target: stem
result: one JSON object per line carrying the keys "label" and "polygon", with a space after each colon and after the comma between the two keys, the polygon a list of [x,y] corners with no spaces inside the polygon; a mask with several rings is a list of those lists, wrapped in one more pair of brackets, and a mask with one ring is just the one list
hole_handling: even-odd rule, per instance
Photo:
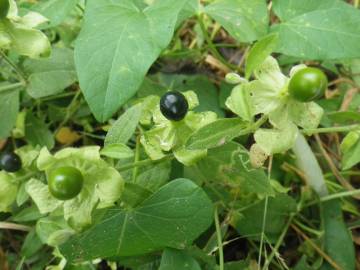
{"label": "stem", "polygon": [[319,247],[304,233],[296,226],[292,224],[290,226],[306,241],[314,248],[314,250],[318,252],[331,266],[337,270],[341,270],[341,267],[327,254]]}
{"label": "stem", "polygon": [[166,160],[171,160],[175,157],[171,154],[169,154],[161,159],[157,160],[148,159],[136,162],[122,166],[116,168],[119,172],[124,171],[137,167],[141,167],[149,165],[154,164],[160,163]]}
{"label": "stem", "polygon": [[320,202],[324,202],[336,199],[347,197],[351,196],[358,195],[360,194],[360,189],[356,189],[356,190],[347,191],[329,195],[322,197],[318,200],[313,201],[305,205],[304,204],[304,208],[314,205]]}
{"label": "stem", "polygon": [[26,231],[30,231],[31,229],[31,227],[23,225],[13,223],[5,222],[0,222],[0,229],[8,229],[13,230]]}
{"label": "stem", "polygon": [[24,86],[24,84],[22,83],[16,83],[8,85],[7,85],[0,87],[0,93],[3,92],[4,92],[18,88]]}
{"label": "stem", "polygon": [[237,66],[235,66],[227,62],[219,52],[218,52],[209,35],[203,20],[204,15],[202,14],[198,16],[198,22],[203,33],[206,41],[208,45],[210,50],[215,57],[221,62],[229,68],[233,70],[237,70]]}
{"label": "stem", "polygon": [[[139,134],[136,138],[135,156],[134,163],[135,163],[139,162],[140,154],[140,136]],[[134,183],[136,183],[137,173],[138,175],[138,169],[139,167],[137,166],[133,168],[132,181]]]}
{"label": "stem", "polygon": [[219,252],[219,270],[224,270],[224,257],[223,250],[222,235],[219,221],[218,212],[218,208],[216,205],[214,213],[214,217],[215,223],[217,240]]}
{"label": "stem", "polygon": [[[264,209],[263,218],[261,236],[259,251],[258,264],[259,270],[261,267],[261,263],[262,253],[264,241],[265,231],[267,214],[268,206],[268,196],[267,194],[265,198]],[[272,163],[273,159],[271,155],[269,159],[268,170],[268,181],[270,181],[271,177]],[[257,121],[259,122],[261,119]]]}
{"label": "stem", "polygon": [[[283,242],[283,241],[290,226],[295,215],[296,214],[291,214],[284,228],[275,245],[271,253],[265,263],[262,269],[263,270],[267,270],[272,260]],[[260,268],[260,265],[259,266]]]}
{"label": "stem", "polygon": [[0,51],[0,56],[2,56],[2,57],[5,61],[6,62],[10,65],[17,74],[18,75],[20,80],[22,84],[22,85],[26,85],[26,79],[24,74],[18,67],[18,66],[11,61],[4,52]]}
{"label": "stem", "polygon": [[352,131],[360,129],[360,125],[359,124],[356,124],[352,125],[335,127],[324,128],[310,129],[304,129],[303,128],[302,133],[306,135],[310,135],[316,133],[324,133],[341,132],[345,132]]}
{"label": "stem", "polygon": [[66,111],[66,114],[63,120],[59,125],[55,131],[54,134],[58,134],[57,133],[70,119],[72,115],[76,110],[77,104],[77,100],[80,95],[81,95],[81,91],[79,90],[78,90],[72,100]]}

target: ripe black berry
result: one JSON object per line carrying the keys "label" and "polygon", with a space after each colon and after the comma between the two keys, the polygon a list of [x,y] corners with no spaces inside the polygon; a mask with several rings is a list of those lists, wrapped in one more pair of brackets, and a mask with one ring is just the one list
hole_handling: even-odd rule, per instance
{"label": "ripe black berry", "polygon": [[8,172],[16,172],[20,170],[22,166],[22,163],[20,158],[17,154],[12,152],[8,152],[1,155],[0,160],[0,167],[4,170]]}
{"label": "ripe black berry", "polygon": [[189,106],[187,101],[185,97],[182,93],[178,92],[170,91],[172,92],[168,92],[161,97],[160,104],[160,109],[163,115],[169,120],[175,121],[179,121],[183,119],[184,118],[188,111]]}

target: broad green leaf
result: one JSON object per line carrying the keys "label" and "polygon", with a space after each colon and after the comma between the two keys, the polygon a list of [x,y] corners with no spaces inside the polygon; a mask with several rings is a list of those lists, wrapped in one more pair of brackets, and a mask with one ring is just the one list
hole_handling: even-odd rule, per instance
{"label": "broad green leaf", "polygon": [[[268,200],[267,213],[264,233],[271,242],[275,242],[282,231],[290,214],[296,212],[296,200],[285,194],[279,194],[274,197],[269,197]],[[264,208],[265,201],[263,200],[256,203],[242,211],[236,212],[232,218],[232,224],[241,235],[248,235],[254,239],[259,240],[261,235],[263,222],[264,211],[265,207]]]}
{"label": "broad green leaf", "polygon": [[196,149],[206,149],[220,146],[230,141],[234,138],[240,135],[242,131],[247,127],[247,124],[242,120],[238,118],[227,118],[223,119],[219,119],[209,124],[204,126],[192,134],[188,140],[186,144],[187,149],[195,150]]}
{"label": "broad green leaf", "polygon": [[46,26],[48,27],[52,27],[58,25],[63,22],[70,13],[75,7],[78,1],[79,0],[47,0],[45,1],[41,1],[34,6],[33,9],[38,12],[45,16],[50,21],[49,25]]}
{"label": "broad green leaf", "polygon": [[244,83],[235,87],[232,91],[230,96],[226,101],[226,106],[233,112],[237,115],[239,116],[246,121],[251,122],[253,121],[254,109],[252,102],[251,104],[251,99],[249,85],[250,84]]}
{"label": "broad green leaf", "polygon": [[67,87],[73,84],[77,79],[74,63],[73,52],[71,49],[63,48],[54,48],[51,57],[47,59],[28,59],[24,64],[25,70],[29,75],[28,79],[29,83],[27,87],[27,93],[34,98],[38,98],[53,95],[63,91]]}
{"label": "broad green leaf", "polygon": [[332,121],[336,123],[342,124],[354,122],[360,122],[360,112],[350,111],[337,111],[333,112],[330,112],[326,114],[326,118],[327,117]]}
{"label": "broad green leaf", "polygon": [[319,164],[313,152],[303,135],[299,133],[296,141],[293,147],[293,151],[296,157],[296,161],[298,166],[302,171],[307,179],[307,183],[312,187],[319,196],[326,196],[328,193],[323,174]]}
{"label": "broad green leaf", "polygon": [[28,113],[26,117],[26,121],[25,132],[26,138],[31,145],[35,146],[39,145],[40,146],[45,146],[49,149],[52,149],[54,147],[55,143],[54,137],[52,133],[44,122],[32,114]]}
{"label": "broad green leaf", "polygon": [[264,62],[267,57],[272,53],[277,45],[278,40],[278,36],[275,32],[275,34],[270,34],[264,37],[255,43],[249,52],[249,53],[246,60],[245,69],[245,77],[249,79],[252,73],[260,64]]}
{"label": "broad green leaf", "polygon": [[156,1],[144,9],[139,9],[132,0],[113,1],[109,0],[91,0],[87,3],[83,27],[75,47],[75,60],[81,87],[85,97],[93,113],[99,121],[105,121],[134,95],[138,89],[151,65],[171,40],[178,14],[187,0],[174,1],[170,0]]}
{"label": "broad green leaf", "polygon": [[182,249],[189,245],[204,231],[209,227],[212,222],[213,208],[210,200],[202,189],[189,180],[185,179],[177,179],[164,186],[146,200],[136,208],[131,210],[119,209],[110,209],[104,217],[104,219],[84,233],[74,237],[60,247],[60,251],[68,261],[84,261],[97,258],[113,256],[130,256],[143,254],[169,247]]}
{"label": "broad green leaf", "polygon": [[118,143],[114,144],[105,145],[105,146],[101,151],[100,153],[101,155],[116,159],[121,159],[130,158],[134,156],[134,151],[130,148],[124,144]]}
{"label": "broad green leaf", "polygon": [[112,126],[108,132],[105,139],[105,145],[117,144],[118,143],[126,144],[133,135],[140,120],[142,112],[142,105],[138,104],[125,111]]}
{"label": "broad green leaf", "polygon": [[276,51],[290,56],[294,56],[302,58],[313,59],[328,60],[346,58],[355,58],[360,57],[360,14],[358,10],[344,3],[325,9],[316,10],[293,18],[274,27],[273,30],[279,34],[279,41]]}
{"label": "broad green leaf", "polygon": [[137,184],[129,182],[126,182],[125,185],[124,191],[121,197],[121,201],[127,205],[131,207],[135,207],[141,203],[146,199],[153,194],[151,191]]}
{"label": "broad green leaf", "polygon": [[196,260],[189,255],[184,251],[173,249],[171,249],[167,248],[169,249],[165,249],[162,255],[161,262],[159,269],[160,270],[201,270],[200,266]]}
{"label": "broad green leaf", "polygon": [[[0,121],[0,139],[8,137],[10,135],[11,131],[14,126],[16,121],[19,108],[19,91],[15,89],[15,90],[0,92],[0,116],[1,114]],[[6,84],[0,84],[2,86],[6,86]]]}
{"label": "broad green leaf", "polygon": [[173,151],[175,158],[180,162],[186,166],[190,166],[194,164],[198,161],[205,157],[207,153],[207,150],[205,149],[191,150],[186,149],[184,146]]}
{"label": "broad green leaf", "polygon": [[251,42],[258,39],[266,34],[268,29],[268,20],[269,20],[266,1],[262,0],[254,0],[250,1],[242,0],[218,0],[205,7],[204,11],[223,26],[230,34],[240,42]]}
{"label": "broad green leaf", "polygon": [[340,202],[339,200],[331,200],[323,203],[321,208],[325,234],[324,235],[325,252],[336,262],[341,269],[355,269],[355,249],[351,235],[351,233],[344,222],[344,220]]}
{"label": "broad green leaf", "polygon": [[249,157],[249,152],[239,144],[231,142],[220,147],[208,150],[208,156],[198,162],[193,166],[186,168],[187,175],[192,175],[199,182],[214,182],[225,183],[229,187],[240,188],[240,190],[246,194],[257,194],[260,196],[269,195],[273,195],[273,191],[266,175],[263,170],[252,168]]}
{"label": "broad green leaf", "polygon": [[336,6],[343,1],[339,0],[315,0],[317,1],[309,0],[294,1],[284,0],[273,0],[273,9],[276,14],[281,20],[285,21],[300,15],[310,12],[318,10],[328,9]]}

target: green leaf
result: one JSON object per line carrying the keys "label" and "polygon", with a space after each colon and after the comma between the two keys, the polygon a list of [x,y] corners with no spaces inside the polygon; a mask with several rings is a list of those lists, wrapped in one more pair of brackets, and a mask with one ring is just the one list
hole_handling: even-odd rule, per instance
{"label": "green leaf", "polygon": [[106,136],[105,141],[105,145],[117,144],[118,143],[126,144],[133,135],[140,120],[142,112],[142,106],[143,105],[139,104],[132,107],[123,113],[111,127]]}
{"label": "green leaf", "polygon": [[130,158],[134,156],[134,151],[130,148],[124,144],[116,143],[118,144],[113,144],[107,145],[102,149],[100,153],[101,155],[116,159],[121,159]]}
{"label": "green leaf", "polygon": [[316,1],[310,0],[294,1],[282,0],[273,0],[273,9],[276,14],[281,20],[285,21],[300,15],[310,12],[318,10],[328,9],[337,5],[342,1],[336,0],[318,0]]}
{"label": "green leaf", "polygon": [[276,34],[270,34],[264,37],[254,44],[252,48],[250,50],[248,55],[246,59],[245,70],[245,77],[248,79],[251,75],[254,70],[263,63],[268,56],[272,53],[277,45],[278,39],[278,34],[274,33]]}
{"label": "green leaf", "polygon": [[355,58],[360,57],[360,14],[358,10],[347,4],[340,3],[329,8],[312,11],[293,18],[274,27],[273,30],[279,33],[279,41],[276,51],[290,56],[294,56],[302,58],[325,60],[348,58]]}
{"label": "green leaf", "polygon": [[151,191],[137,184],[129,182],[126,182],[124,191],[121,197],[121,201],[127,205],[131,207],[135,207],[141,203],[146,199],[153,194]]}
{"label": "green leaf", "polygon": [[30,59],[26,60],[24,64],[24,68],[29,75],[28,79],[29,83],[27,87],[27,93],[34,98],[39,98],[56,94],[62,92],[66,88],[76,82],[77,78],[74,64],[73,53],[72,49],[62,48],[54,48],[51,57],[47,59],[34,60]]}
{"label": "green leaf", "polygon": [[218,0],[205,7],[205,12],[218,22],[235,38],[240,42],[250,42],[258,39],[266,34],[268,29],[268,20],[269,20],[266,1],[262,0],[254,0],[250,1],[242,0]]}
{"label": "green leaf", "polygon": [[247,124],[242,120],[238,118],[227,118],[223,119],[219,119],[209,124],[204,126],[192,134],[188,140],[186,144],[187,149],[193,150],[198,149],[206,149],[220,146],[230,141],[234,138],[240,135],[242,131],[247,127]]}
{"label": "green leaf", "polygon": [[273,195],[273,191],[269,181],[268,180],[266,175],[262,169],[253,169],[250,163],[249,152],[242,146],[234,142],[231,142],[220,147],[208,150],[208,154],[207,157],[201,160],[191,167],[186,168],[188,174],[195,178],[199,182],[206,182],[210,181],[214,182],[225,183],[229,187],[240,188],[244,193],[251,194],[257,194],[260,196],[269,195]]}
{"label": "green leaf", "polygon": [[81,87],[89,105],[96,118],[100,121],[104,121],[111,117],[114,112],[134,95],[140,86],[149,68],[172,38],[178,14],[187,0],[174,1],[170,0],[156,1],[151,5],[142,10],[137,7],[132,0],[115,1],[107,0],[100,1],[96,0],[91,0],[87,3],[83,27],[75,47],[75,60]]}
{"label": "green leaf", "polygon": [[61,252],[69,261],[83,261],[92,259],[117,255],[120,256],[130,256],[144,254],[167,247],[177,248],[182,249],[189,245],[204,231],[209,227],[212,222],[213,208],[210,200],[202,189],[189,180],[185,179],[177,179],[164,186],[135,209],[130,210],[118,209],[109,209],[103,220],[84,233],[74,237],[59,248]]}
{"label": "green leaf", "polygon": [[342,169],[345,170],[349,169],[354,166],[360,162],[360,139],[357,143],[352,146],[349,150],[345,152],[342,158]]}
{"label": "green leaf", "polygon": [[323,203],[321,208],[323,220],[324,228],[324,236],[325,250],[328,255],[336,262],[341,269],[355,269],[355,249],[351,235],[351,234],[344,222],[340,201],[338,200],[331,200]]}
{"label": "green leaf", "polygon": [[46,26],[48,27],[52,27],[58,25],[63,22],[70,13],[75,7],[78,1],[79,0],[49,0],[45,1],[42,1],[36,4],[33,8],[36,11],[40,13],[50,20],[50,24]]}
{"label": "green leaf", "polygon": [[10,133],[16,122],[17,116],[19,109],[19,91],[17,90],[10,90],[12,91],[8,91],[0,92],[0,115],[2,116],[6,115],[6,117],[0,117],[0,139],[2,139],[7,137],[11,134]]}
{"label": "green leaf", "polygon": [[201,270],[200,266],[195,259],[188,255],[186,252],[178,250],[167,248],[169,249],[165,249],[162,255],[161,262],[159,269],[160,270]]}
{"label": "green leaf", "polygon": [[[267,213],[264,233],[271,242],[275,242],[282,231],[288,219],[290,214],[296,212],[296,200],[285,194],[279,194],[274,197],[269,197],[268,200]],[[235,212],[231,222],[238,232],[242,235],[250,235],[250,238],[259,240],[261,235],[263,221],[265,200],[255,203],[241,212]]]}
{"label": "green leaf", "polygon": [[26,138],[31,145],[35,146],[39,145],[40,146],[45,146],[49,149],[53,148],[55,144],[55,141],[52,133],[48,128],[44,122],[32,114],[27,114],[26,119],[26,123],[25,130]]}

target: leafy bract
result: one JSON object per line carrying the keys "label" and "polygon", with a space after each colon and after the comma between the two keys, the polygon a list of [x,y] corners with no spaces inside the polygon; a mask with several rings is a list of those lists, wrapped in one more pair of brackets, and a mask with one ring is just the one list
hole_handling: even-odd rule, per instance
{"label": "leafy bract", "polygon": [[25,70],[29,75],[28,79],[29,83],[27,86],[27,92],[34,98],[39,98],[56,94],[62,91],[67,87],[76,82],[77,78],[74,64],[73,53],[72,49],[62,48],[54,48],[51,57],[47,59],[28,59],[24,64]]}
{"label": "leafy bract", "polygon": [[241,42],[250,42],[258,39],[267,33],[268,25],[268,15],[266,1],[262,0],[254,0],[250,1],[242,0],[218,0],[205,7],[205,12],[218,22],[236,39]]}
{"label": "leafy bract", "polygon": [[14,0],[10,0],[10,9],[6,18],[0,20],[0,48],[6,49],[10,49],[21,55],[28,56],[32,58],[44,57],[49,56],[51,49],[50,43],[46,35],[40,31],[33,28],[47,21],[47,19],[41,15],[35,12],[30,12],[22,17],[18,16],[18,12],[16,4]]}
{"label": "leafy bract", "polygon": [[0,171],[0,212],[5,212],[10,211],[10,207],[13,203],[15,201],[18,189],[18,181],[16,181],[16,177],[14,175],[7,173],[4,171]]}
{"label": "leafy bract", "polygon": [[84,233],[74,237],[59,248],[61,252],[69,261],[83,261],[103,257],[116,256],[130,256],[143,254],[158,250],[167,247],[182,249],[190,244],[204,231],[209,227],[212,221],[213,208],[210,200],[202,189],[187,179],[177,179],[164,186],[134,209],[130,210],[120,209],[109,209],[102,220]]}
{"label": "leafy bract", "polygon": [[46,148],[42,149],[37,160],[37,165],[39,169],[45,171],[47,176],[53,170],[60,167],[69,166],[74,167],[81,171],[84,179],[84,185],[80,193],[75,198],[65,201],[61,201],[52,196],[46,184],[37,179],[30,180],[26,185],[26,190],[34,201],[41,213],[45,214],[53,211],[60,207],[63,208],[65,220],[69,223],[70,226],[76,230],[81,230],[91,224],[91,213],[95,207],[105,207],[112,206],[115,201],[120,197],[124,187],[124,183],[122,177],[116,170],[100,159],[99,147],[93,146],[78,149],[72,148],[67,148],[60,151],[53,155],[50,154]]}
{"label": "leafy bract", "polygon": [[93,113],[99,121],[104,121],[111,117],[113,113],[136,93],[151,65],[171,40],[178,14],[187,0],[172,1],[172,0],[155,1],[149,6],[141,9],[131,0],[116,1],[106,0],[101,1],[91,0],[87,3],[84,23],[75,47],[75,60],[81,86],[85,97]]}

